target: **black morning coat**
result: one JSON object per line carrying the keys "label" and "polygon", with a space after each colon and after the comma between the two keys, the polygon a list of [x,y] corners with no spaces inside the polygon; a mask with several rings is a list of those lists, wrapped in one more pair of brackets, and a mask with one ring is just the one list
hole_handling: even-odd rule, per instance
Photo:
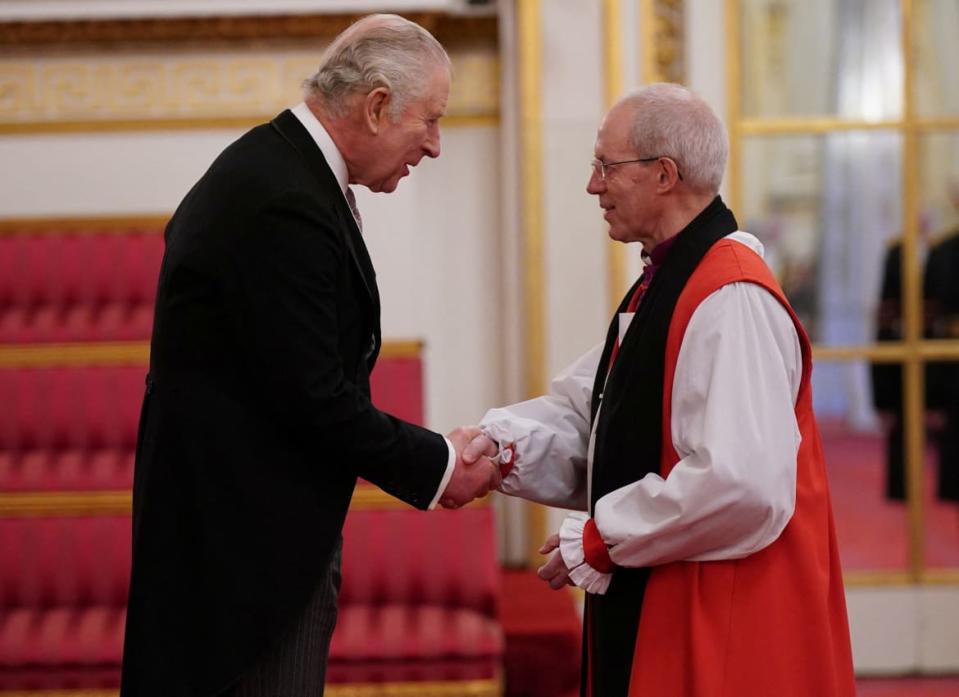
{"label": "black morning coat", "polygon": [[370,402],[369,377],[380,347],[379,300],[372,263],[340,188],[315,142],[293,114],[286,110],[270,123],[256,127],[226,149],[186,196],[167,226],[156,304],[149,370],[137,444],[133,505],[133,560],[122,674],[122,697],[214,696],[227,687],[290,625],[313,593],[339,535],[358,475],[417,508],[426,508],[435,494],[447,466],[448,449],[442,436],[379,412]]}

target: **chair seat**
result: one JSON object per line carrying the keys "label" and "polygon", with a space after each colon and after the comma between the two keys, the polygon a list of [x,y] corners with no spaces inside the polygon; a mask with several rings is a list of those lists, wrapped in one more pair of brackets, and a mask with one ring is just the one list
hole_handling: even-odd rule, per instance
{"label": "chair seat", "polygon": [[50,449],[37,449],[19,453],[0,451],[0,491],[10,492],[131,490],[133,479],[134,451],[130,448],[113,447],[90,450],[78,448]]}
{"label": "chair seat", "polygon": [[[499,623],[473,611],[432,606],[421,607],[390,605],[380,607],[362,606],[341,607],[330,654],[327,679],[333,684],[356,683],[483,680],[496,678],[503,644]],[[122,653],[125,609],[98,606],[79,610],[60,608],[38,610],[21,608],[9,610],[0,621],[0,689],[90,688],[116,686]]]}
{"label": "chair seat", "polygon": [[122,652],[125,610],[117,607],[94,606],[80,609],[58,607],[49,609],[17,608],[5,610],[0,620],[0,690],[107,688],[119,685],[119,670]]}
{"label": "chair seat", "polygon": [[144,341],[150,338],[153,315],[153,308],[151,303],[108,302],[98,306],[88,304],[63,307],[52,304],[29,308],[13,306],[0,311],[0,343],[43,343],[123,341]]}
{"label": "chair seat", "polygon": [[327,680],[332,683],[358,683],[469,680],[491,679],[497,676],[503,645],[503,635],[498,622],[474,610],[426,605],[417,606],[393,604],[378,606],[360,604],[341,607],[331,646]]}

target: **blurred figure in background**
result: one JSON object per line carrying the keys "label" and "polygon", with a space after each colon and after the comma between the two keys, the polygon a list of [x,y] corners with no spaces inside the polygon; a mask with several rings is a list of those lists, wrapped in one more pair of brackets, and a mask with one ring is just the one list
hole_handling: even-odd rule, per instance
{"label": "blurred figure in background", "polygon": [[[902,369],[900,363],[873,363],[871,367],[873,403],[880,416],[885,436],[885,495],[889,500],[900,501],[905,499],[904,435],[902,391]],[[901,274],[902,238],[891,240],[884,259],[876,326],[876,342],[902,341],[903,337],[902,290]]]}
{"label": "blurred figure in background", "polygon": [[[923,300],[923,333],[927,339],[959,339],[959,230],[953,230],[929,243],[929,221],[924,218],[919,223],[919,258],[922,264]],[[959,501],[959,364],[947,361],[926,363],[925,424],[937,455],[938,467],[936,494],[943,501]],[[873,363],[871,369],[874,406],[880,415],[886,439],[885,480],[885,497],[892,501],[904,501],[906,497],[906,471],[904,445],[903,384],[901,363]],[[891,240],[884,259],[876,326],[876,342],[901,342],[904,337],[902,298],[902,237]],[[959,185],[953,184],[953,199],[959,202]]]}
{"label": "blurred figure in background", "polygon": [[[931,436],[938,454],[938,467],[937,495],[942,500],[959,502],[959,363],[952,361],[928,363],[927,382],[927,404],[933,415]],[[923,277],[923,291],[925,304],[926,336],[933,339],[959,340],[959,229],[953,229],[936,240],[929,250]],[[959,211],[959,181],[952,181],[950,188],[951,198],[955,209]]]}

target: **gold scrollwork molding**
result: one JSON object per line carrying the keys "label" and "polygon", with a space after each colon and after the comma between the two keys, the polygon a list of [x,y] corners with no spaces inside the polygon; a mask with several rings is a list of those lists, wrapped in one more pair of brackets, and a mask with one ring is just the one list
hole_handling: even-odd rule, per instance
{"label": "gold scrollwork molding", "polygon": [[[0,22],[0,45],[6,49],[60,46],[178,44],[199,43],[208,46],[212,43],[245,43],[252,40],[331,39],[363,15],[353,13],[342,14],[226,16],[113,20]],[[404,16],[428,29],[447,47],[478,43],[494,47],[499,39],[496,15],[474,16],[459,16],[436,12],[405,12]]]}
{"label": "gold scrollwork molding", "polygon": [[[300,99],[299,84],[315,70],[319,52],[316,48],[259,48],[243,50],[149,53],[141,51],[0,57],[0,132],[27,132],[93,130],[116,128],[159,128],[263,122]],[[499,112],[499,69],[496,51],[482,46],[451,52],[455,74],[448,112],[451,117],[471,123],[495,122]]]}
{"label": "gold scrollwork molding", "polygon": [[646,83],[662,81],[680,83],[685,83],[687,76],[684,20],[685,12],[685,0],[643,0],[642,13],[642,20],[645,26],[644,35],[645,52],[643,70],[643,76]]}

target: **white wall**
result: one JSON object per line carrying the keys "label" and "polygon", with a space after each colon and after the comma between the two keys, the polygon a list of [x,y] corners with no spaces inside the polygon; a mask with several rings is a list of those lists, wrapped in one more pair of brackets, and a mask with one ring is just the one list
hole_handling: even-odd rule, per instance
{"label": "white wall", "polygon": [[0,162],[9,163],[0,169],[0,217],[137,214],[142,213],[171,213],[184,195],[222,149],[240,134],[239,130],[108,132],[40,135],[10,135],[0,137]]}
{"label": "white wall", "polygon": [[597,128],[604,112],[601,3],[590,0],[552,0],[542,5],[543,57],[544,182],[547,325],[547,371],[551,377],[596,343],[604,340],[609,319],[607,300],[607,229],[596,198],[586,193]]}

